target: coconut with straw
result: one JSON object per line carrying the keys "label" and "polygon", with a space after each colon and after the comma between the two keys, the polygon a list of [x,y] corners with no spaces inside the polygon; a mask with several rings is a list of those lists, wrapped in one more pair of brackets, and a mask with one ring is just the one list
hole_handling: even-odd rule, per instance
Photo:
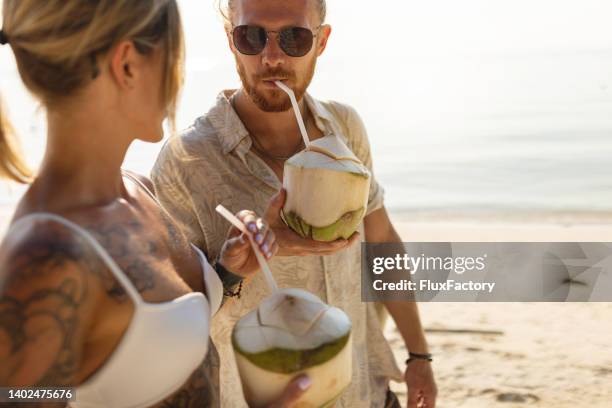
{"label": "coconut with straw", "polygon": [[[272,295],[262,301],[258,308],[245,315],[236,324],[232,333],[232,343],[246,401],[252,407],[264,407],[277,400],[291,380],[299,375],[307,374],[313,383],[296,404],[302,408],[331,407],[350,383],[352,370],[351,321],[341,309],[327,305],[316,296],[306,291],[294,288],[279,290],[268,265],[256,244],[249,235],[250,241]],[[244,224],[220,204],[216,210],[240,230],[246,232]]]}
{"label": "coconut with straw", "polygon": [[287,190],[287,198],[282,210],[282,218],[288,226],[302,237],[327,242],[339,239],[347,239],[355,232],[365,216],[371,176],[369,171],[346,145],[338,135],[330,135],[310,141],[293,91],[281,82],[277,80],[276,85],[288,94],[305,144],[305,149],[287,160],[284,167],[283,187]]}

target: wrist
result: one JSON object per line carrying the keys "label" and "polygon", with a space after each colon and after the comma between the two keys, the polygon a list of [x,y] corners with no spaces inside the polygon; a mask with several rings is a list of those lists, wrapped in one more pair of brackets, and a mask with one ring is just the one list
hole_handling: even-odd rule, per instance
{"label": "wrist", "polygon": [[[223,284],[224,291],[224,295],[230,297],[240,297],[240,292],[242,288],[243,277],[232,272],[227,269],[219,259],[214,264],[214,268]],[[237,292],[232,291],[237,285],[239,288]]]}
{"label": "wrist", "polygon": [[425,337],[422,335],[415,338],[405,339],[405,343],[406,349],[410,352],[420,354],[429,354],[429,348]]}
{"label": "wrist", "polygon": [[432,362],[433,358],[432,354],[428,353],[421,353],[409,352],[409,358],[406,360],[406,364],[409,364],[415,361],[421,361]]}

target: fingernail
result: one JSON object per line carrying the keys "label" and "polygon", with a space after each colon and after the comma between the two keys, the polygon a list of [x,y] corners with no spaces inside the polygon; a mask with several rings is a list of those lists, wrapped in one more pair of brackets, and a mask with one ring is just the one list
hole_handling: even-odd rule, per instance
{"label": "fingernail", "polygon": [[261,233],[258,233],[255,237],[255,239],[257,243],[261,243],[263,241],[263,237]]}
{"label": "fingernail", "polygon": [[272,258],[272,253],[270,250],[266,255],[268,259],[271,258]]}
{"label": "fingernail", "polygon": [[268,244],[263,244],[261,248],[263,252],[267,252],[265,253],[269,252],[269,248]]}
{"label": "fingernail", "polygon": [[312,382],[310,378],[306,376],[305,376],[298,379],[297,384],[299,388],[303,391],[307,390],[310,386],[311,386]]}

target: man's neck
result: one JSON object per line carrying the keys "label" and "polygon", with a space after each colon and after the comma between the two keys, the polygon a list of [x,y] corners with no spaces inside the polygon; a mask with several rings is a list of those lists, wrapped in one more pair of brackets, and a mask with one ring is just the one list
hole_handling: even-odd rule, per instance
{"label": "man's neck", "polygon": [[[261,110],[251,99],[246,93],[242,87],[234,97],[234,109],[251,135],[254,136],[264,149],[278,152],[294,149],[299,142],[301,138],[300,132],[293,109],[290,109],[284,112],[266,112]],[[307,121],[308,112],[304,98],[298,102],[303,119]]]}

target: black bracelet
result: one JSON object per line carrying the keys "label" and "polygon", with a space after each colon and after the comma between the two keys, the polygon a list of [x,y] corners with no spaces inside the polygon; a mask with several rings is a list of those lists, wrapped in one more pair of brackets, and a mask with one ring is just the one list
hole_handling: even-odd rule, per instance
{"label": "black bracelet", "polygon": [[[243,278],[229,271],[220,263],[217,260],[214,265],[214,268],[217,273],[223,284],[224,290],[224,296],[231,297],[235,297],[240,298],[243,282]],[[235,292],[231,290],[238,284],[238,288]]]}
{"label": "black bracelet", "polygon": [[234,293],[231,289],[229,289],[225,290],[224,295],[224,296],[229,297],[235,297],[239,299],[241,298],[241,294],[243,283],[243,281],[240,281],[238,288]]}
{"label": "black bracelet", "polygon": [[409,352],[409,357],[406,361],[406,365],[415,360],[423,360],[431,362],[433,361],[432,354],[426,353],[428,354],[421,354]]}

